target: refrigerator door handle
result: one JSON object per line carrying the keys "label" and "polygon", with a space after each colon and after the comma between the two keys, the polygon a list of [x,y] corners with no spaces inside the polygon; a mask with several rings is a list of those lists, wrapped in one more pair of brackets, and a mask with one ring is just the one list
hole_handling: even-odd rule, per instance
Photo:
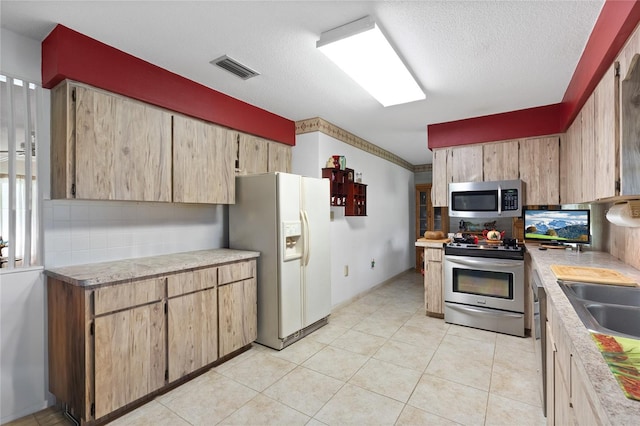
{"label": "refrigerator door handle", "polygon": [[307,212],[305,210],[301,210],[300,212],[303,224],[303,234],[304,242],[303,246],[302,265],[307,266],[309,262],[310,256],[310,244],[309,240],[310,236],[309,229],[309,224]]}

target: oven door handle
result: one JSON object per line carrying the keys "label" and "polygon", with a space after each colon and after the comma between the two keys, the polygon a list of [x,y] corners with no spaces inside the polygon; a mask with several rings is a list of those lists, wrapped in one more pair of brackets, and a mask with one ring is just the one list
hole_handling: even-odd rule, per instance
{"label": "oven door handle", "polygon": [[485,315],[489,316],[498,317],[521,318],[524,314],[506,312],[504,311],[499,311],[491,309],[482,308],[465,305],[454,304],[446,302],[445,303],[449,308],[463,312],[471,312]]}
{"label": "oven door handle", "polygon": [[482,269],[487,269],[487,267],[493,267],[495,266],[500,267],[511,268],[515,268],[520,267],[512,262],[502,262],[498,260],[494,259],[481,258],[477,259],[460,259],[458,258],[454,259],[450,258],[446,258],[447,261],[458,264],[468,266],[473,266],[475,267],[480,266],[484,268]]}

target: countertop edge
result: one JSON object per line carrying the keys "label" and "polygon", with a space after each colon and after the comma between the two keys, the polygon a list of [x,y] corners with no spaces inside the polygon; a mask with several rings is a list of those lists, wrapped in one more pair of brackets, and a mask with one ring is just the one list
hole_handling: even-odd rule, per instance
{"label": "countertop edge", "polygon": [[45,275],[69,284],[81,287],[92,287],[107,284],[112,284],[137,279],[143,279],[181,271],[225,264],[259,257],[260,253],[256,251],[241,250],[222,248],[218,249],[202,250],[120,260],[52,268],[44,270]]}
{"label": "countertop edge", "polygon": [[640,283],[640,271],[624,263],[607,253],[593,251],[579,252],[567,250],[541,251],[537,250],[537,245],[527,246],[532,260],[534,269],[538,271],[548,299],[552,301],[575,350],[577,358],[587,373],[591,386],[594,391],[601,409],[607,416],[607,420],[612,424],[634,424],[640,416],[640,402],[629,399],[624,394],[593,340],[589,331],[581,321],[567,297],[558,285],[555,275],[549,267],[553,264],[565,264],[579,266],[590,266],[614,269],[635,279]]}

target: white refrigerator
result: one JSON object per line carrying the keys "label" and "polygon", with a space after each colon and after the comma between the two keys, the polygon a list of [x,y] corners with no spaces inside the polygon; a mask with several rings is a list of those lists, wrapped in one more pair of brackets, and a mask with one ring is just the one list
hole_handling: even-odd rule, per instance
{"label": "white refrigerator", "polygon": [[330,227],[330,196],[328,180],[298,176],[293,174],[277,172],[236,177],[236,203],[229,206],[229,248],[259,251],[258,267],[258,333],[257,342],[279,350],[296,341],[327,323],[331,308]]}

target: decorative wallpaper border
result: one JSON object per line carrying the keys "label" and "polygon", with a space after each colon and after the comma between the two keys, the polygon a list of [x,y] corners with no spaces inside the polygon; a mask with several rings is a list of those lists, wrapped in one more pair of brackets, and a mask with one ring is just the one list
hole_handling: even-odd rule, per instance
{"label": "decorative wallpaper border", "polygon": [[413,172],[432,171],[432,164],[427,164],[415,166],[396,155],[353,134],[332,124],[322,118],[317,117],[298,121],[295,123],[296,135],[319,131],[340,141],[400,166]]}

